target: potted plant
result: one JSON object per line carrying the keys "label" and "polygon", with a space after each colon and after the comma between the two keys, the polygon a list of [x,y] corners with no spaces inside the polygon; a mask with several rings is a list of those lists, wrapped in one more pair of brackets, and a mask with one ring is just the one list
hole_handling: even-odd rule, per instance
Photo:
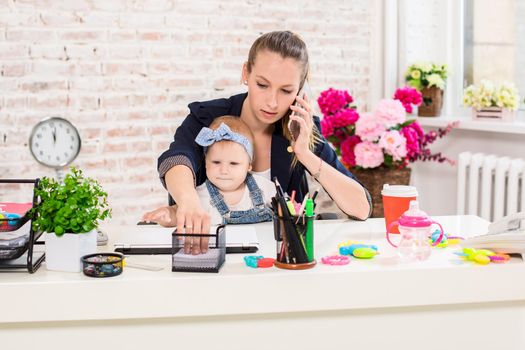
{"label": "potted plant", "polygon": [[32,210],[32,222],[34,231],[46,232],[45,238],[46,266],[49,270],[81,272],[81,256],[97,252],[97,228],[99,220],[103,220],[111,216],[111,210],[107,202],[107,194],[95,180],[85,177],[80,169],[72,167],[70,173],[66,175],[62,183],[47,177],[42,178],[35,192],[38,197],[38,203]]}
{"label": "potted plant", "polygon": [[[431,161],[455,163],[440,153],[432,153],[428,146],[433,142],[449,133],[457,123],[451,123],[445,128],[425,133],[416,119],[406,120],[406,110],[412,102],[417,104],[418,96],[413,96],[403,101],[396,99],[382,99],[373,111],[360,115],[353,104],[353,98],[347,91],[330,88],[320,94],[318,101],[320,109],[324,116],[321,122],[321,133],[332,145],[343,163],[365,186],[371,193],[373,201],[373,217],[383,217],[383,209],[380,191],[384,183],[402,185],[408,185],[410,180],[410,172],[409,163],[417,161]],[[396,91],[395,96],[406,96],[407,90],[402,92]],[[413,90],[410,95],[414,94]]]}
{"label": "potted plant", "polygon": [[423,97],[423,102],[418,110],[418,116],[436,116],[440,115],[443,103],[443,96],[447,74],[447,66],[434,64],[434,63],[423,62],[421,63],[416,63],[409,66],[405,74],[405,79],[408,84],[421,92]]}
{"label": "potted plant", "polygon": [[473,119],[478,120],[487,120],[514,121],[520,98],[517,90],[513,83],[504,82],[498,86],[494,85],[490,80],[482,80],[479,85],[470,85],[464,90],[463,99],[464,105],[472,107],[472,111]]}

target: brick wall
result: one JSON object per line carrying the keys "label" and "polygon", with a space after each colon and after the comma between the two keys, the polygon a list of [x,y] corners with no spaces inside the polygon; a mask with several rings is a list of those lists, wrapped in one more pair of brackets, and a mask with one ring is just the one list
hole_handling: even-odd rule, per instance
{"label": "brick wall", "polygon": [[[0,178],[55,176],[55,172],[36,163],[28,150],[28,140],[33,124],[51,115],[68,118],[79,130],[82,140],[82,151],[73,164],[99,181],[107,192],[114,212],[114,222],[134,224],[144,211],[166,203],[166,193],[159,182],[156,169],[157,157],[170,143],[175,130],[187,113],[187,104],[192,101],[228,96],[243,91],[240,81],[241,66],[254,39],[263,32],[280,29],[289,29],[300,33],[308,44],[311,57],[311,85],[315,94],[329,87],[348,88],[362,105],[366,102],[370,88],[371,34],[374,17],[381,14],[371,13],[369,0],[317,1],[267,0],[263,1],[145,0],[0,0]],[[9,200],[11,195],[4,186],[0,191],[0,200]]]}

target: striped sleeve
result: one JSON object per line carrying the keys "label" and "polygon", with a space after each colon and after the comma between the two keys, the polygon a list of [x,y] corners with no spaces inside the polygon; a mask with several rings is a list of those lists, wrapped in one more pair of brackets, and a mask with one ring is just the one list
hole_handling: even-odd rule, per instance
{"label": "striped sleeve", "polygon": [[165,176],[168,171],[175,166],[180,165],[184,165],[188,167],[191,171],[193,175],[194,185],[196,185],[196,181],[195,172],[193,168],[192,164],[190,160],[187,156],[183,155],[172,156],[167,158],[163,160],[158,169],[160,180],[163,186],[167,189],[165,180]]}

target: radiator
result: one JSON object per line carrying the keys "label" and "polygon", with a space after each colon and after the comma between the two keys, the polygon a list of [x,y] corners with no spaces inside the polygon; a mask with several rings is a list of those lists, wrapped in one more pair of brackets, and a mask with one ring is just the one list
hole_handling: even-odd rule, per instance
{"label": "radiator", "polygon": [[490,221],[498,220],[504,216],[525,210],[525,192],[524,188],[525,168],[525,161],[521,159],[513,159],[480,153],[463,152],[459,154],[458,165],[457,213],[461,215],[465,214],[476,215]]}
{"label": "radiator", "polygon": [[457,214],[468,214],[477,215],[487,220],[492,221],[498,220],[504,216],[525,210],[525,161],[521,159],[513,159],[478,153],[462,152],[458,158],[457,189]]}

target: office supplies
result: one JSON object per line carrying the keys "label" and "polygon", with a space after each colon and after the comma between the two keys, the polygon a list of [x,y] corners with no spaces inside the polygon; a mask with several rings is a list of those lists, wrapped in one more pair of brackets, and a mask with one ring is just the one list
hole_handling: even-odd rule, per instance
{"label": "office supplies", "polygon": [[96,253],[83,256],[81,259],[83,266],[82,270],[85,275],[91,277],[109,277],[116,276],[121,274],[123,270],[123,255],[115,253]]}
{"label": "office supplies", "polygon": [[290,214],[290,215],[294,216],[296,215],[295,208],[292,201],[291,200],[287,200],[286,203],[288,210],[288,211]]}
{"label": "office supplies", "polygon": [[286,205],[284,198],[278,198],[278,202],[282,209],[283,217],[278,219],[283,221],[284,226],[289,245],[289,252],[291,256],[291,260],[296,264],[307,263],[308,259],[305,250],[302,245],[296,227],[292,221],[292,219]]}
{"label": "office supplies", "polygon": [[472,237],[465,238],[460,244],[463,247],[479,249],[483,248],[488,249],[493,249],[503,253],[521,253],[525,252],[525,212],[518,213],[512,214],[490,224],[488,228],[488,233]]}
{"label": "office supplies", "polygon": [[[120,235],[118,239],[114,244],[114,251],[122,253],[126,255],[171,254],[172,250],[171,234],[175,228],[162,227],[159,225],[144,225],[142,226],[134,226],[124,235]],[[252,225],[227,225],[225,229],[227,233],[226,236],[226,253],[255,253],[259,248],[259,241],[256,234],[255,229]],[[211,233],[217,228],[214,226],[209,229]]]}
{"label": "office supplies", "polygon": [[279,252],[277,256],[280,261],[285,261],[286,263],[290,263],[288,242],[287,235],[283,221],[279,218],[283,218],[283,210],[277,200],[277,211],[278,215],[274,219],[274,230],[277,230],[277,236],[281,237],[282,241]]}
{"label": "office supplies", "polygon": [[305,210],[306,202],[309,198],[309,193],[307,193],[304,198],[303,201],[300,206],[298,211],[297,212],[297,218],[295,223],[297,224],[298,223],[300,219],[303,214],[304,210]]}
{"label": "office supplies", "polygon": [[274,177],[274,182],[276,187],[276,191],[278,196],[284,198],[288,197],[287,196],[280,185],[279,181],[278,181],[277,177]]}
{"label": "office supplies", "polygon": [[[6,218],[0,219],[0,271],[9,271],[25,269],[30,273],[34,273],[41,265],[45,258],[45,252],[41,249],[34,249],[41,246],[45,243],[39,239],[43,232],[34,232],[31,217],[29,213],[29,209],[37,204],[37,198],[34,192],[40,181],[37,177],[37,179],[0,179],[0,184],[14,184],[14,188],[18,188],[17,185],[22,189],[25,184],[32,187],[31,191],[28,190],[28,199],[31,198],[31,203],[3,203],[3,207],[6,212],[12,213],[20,215],[20,218]],[[22,195],[19,192],[18,196]]]}
{"label": "office supplies", "polygon": [[313,227],[313,221],[312,219],[314,215],[314,203],[312,199],[308,198],[306,202],[306,219],[307,217],[306,224],[305,238],[306,242],[306,251],[308,259],[308,262],[312,262],[314,258]]}
{"label": "office supplies", "polygon": [[[172,234],[172,271],[177,272],[213,272],[218,273],[225,261],[226,248],[225,237],[225,225],[219,225],[216,229],[214,234],[208,234],[204,235],[194,234],[177,233],[176,229]],[[184,253],[184,240],[190,237],[204,237],[202,236],[209,237],[209,248],[206,253],[196,255]]]}
{"label": "office supplies", "polygon": [[282,238],[281,250],[277,254],[277,258],[274,263],[274,266],[285,269],[306,269],[314,267],[316,263],[316,260],[309,261],[306,251],[305,237],[308,223],[313,224],[314,216],[308,217],[303,216],[296,225],[297,217],[291,216],[289,213],[282,197],[276,196],[277,204],[276,210],[278,214],[274,216],[274,230],[280,231],[274,235]]}

